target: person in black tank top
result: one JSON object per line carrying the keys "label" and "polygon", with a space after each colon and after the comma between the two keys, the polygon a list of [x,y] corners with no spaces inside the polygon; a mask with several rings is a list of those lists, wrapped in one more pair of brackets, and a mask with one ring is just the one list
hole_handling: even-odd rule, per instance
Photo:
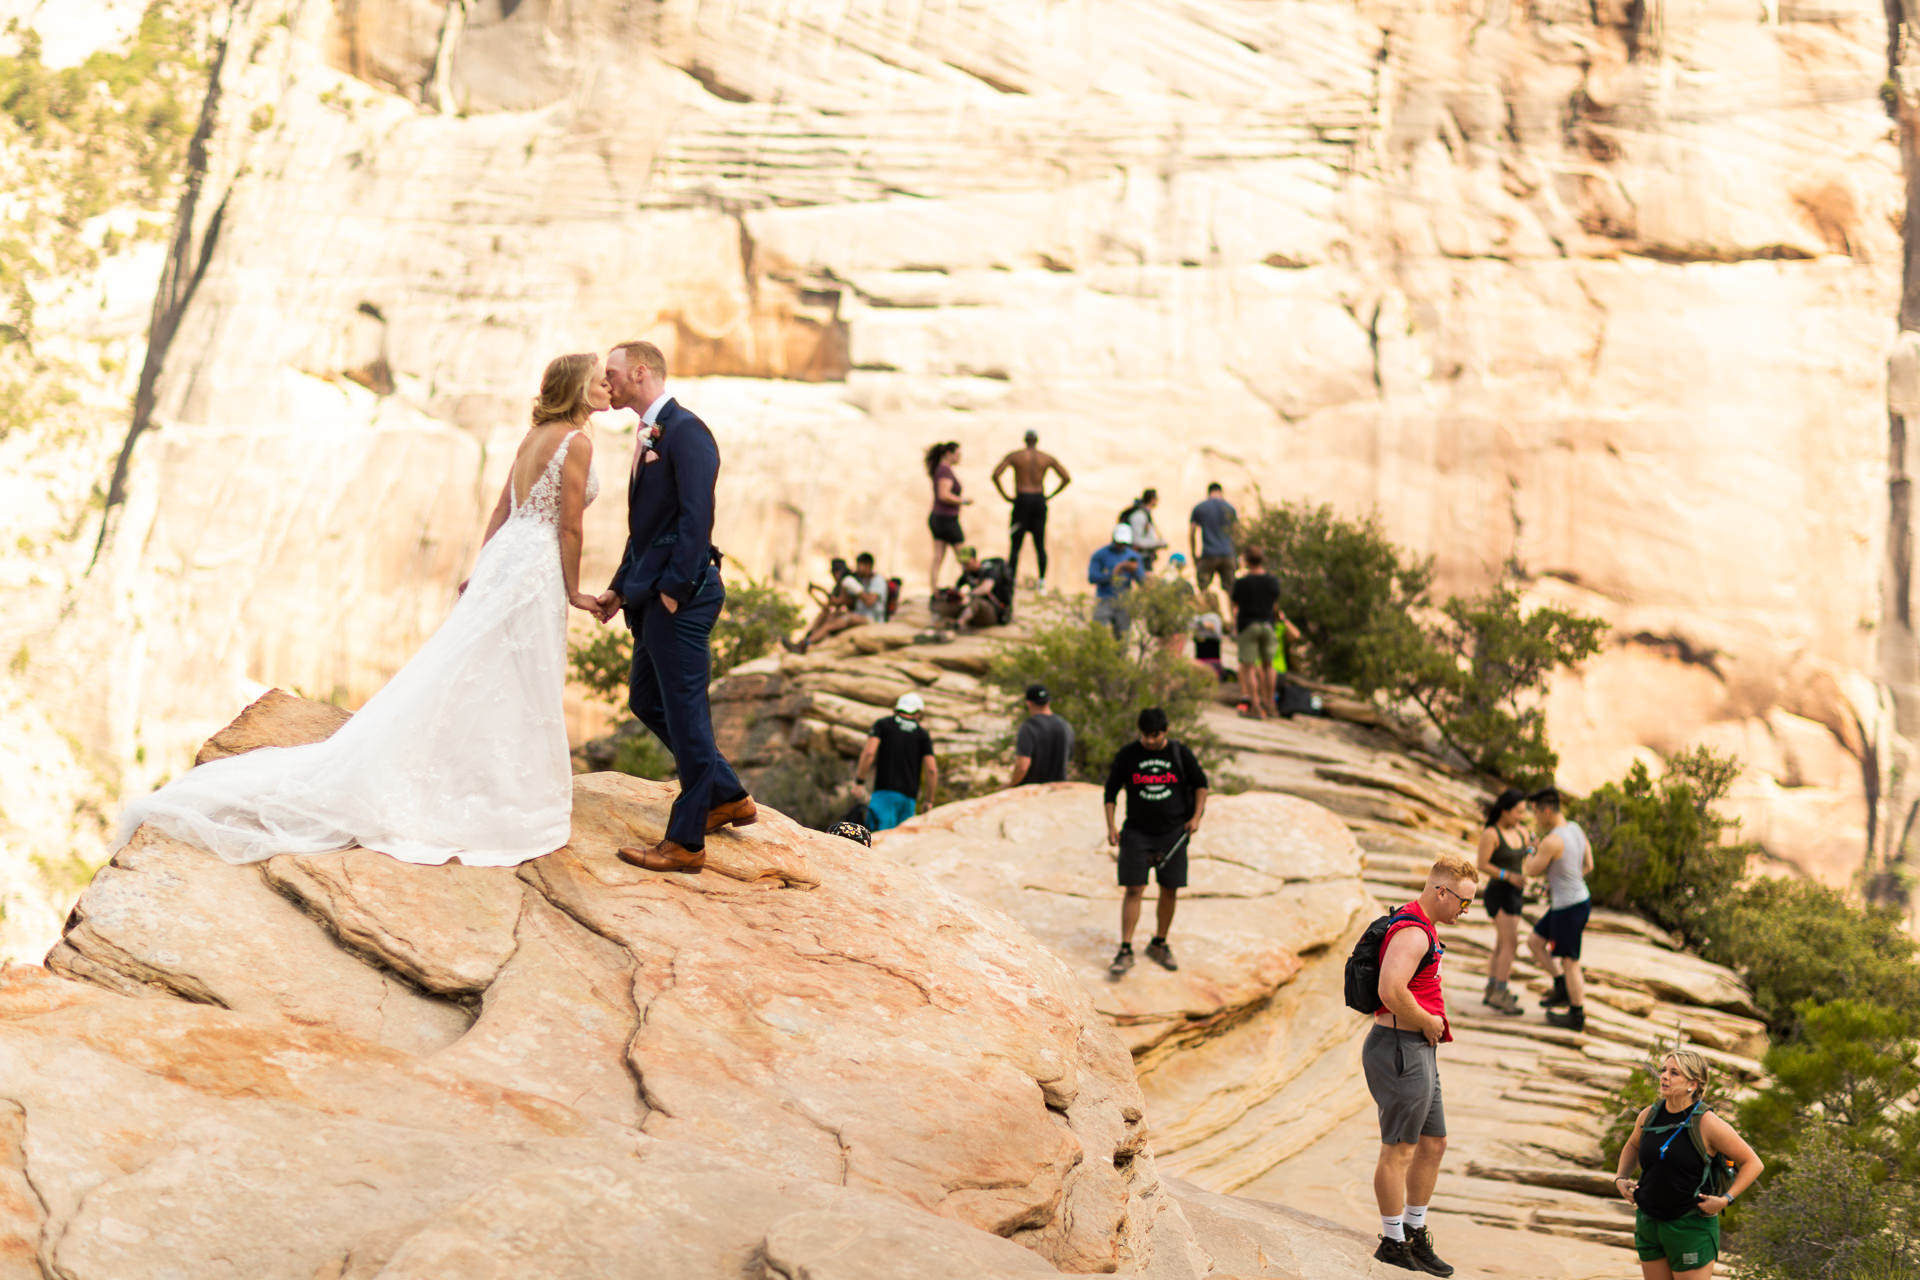
{"label": "person in black tank top", "polygon": [[1526,880],[1521,870],[1528,844],[1526,829],[1522,826],[1524,792],[1508,787],[1488,807],[1477,850],[1477,865],[1487,879],[1483,899],[1496,927],[1496,944],[1488,966],[1488,980],[1482,1003],[1504,1015],[1519,1016],[1522,1011],[1520,1000],[1509,991],[1509,978],[1519,943],[1520,914]]}
{"label": "person in black tank top", "polygon": [[[1620,1156],[1615,1186],[1636,1209],[1635,1244],[1645,1280],[1711,1280],[1719,1250],[1720,1214],[1756,1181],[1765,1166],[1752,1148],[1703,1102],[1709,1065],[1699,1052],[1682,1048],[1665,1056],[1660,1071],[1660,1099],[1642,1111]],[[1736,1168],[1724,1195],[1713,1194],[1704,1184],[1708,1165],[1688,1131],[1688,1121],[1696,1115],[1710,1155],[1726,1157]],[[1636,1164],[1642,1172],[1637,1181],[1627,1175]]]}

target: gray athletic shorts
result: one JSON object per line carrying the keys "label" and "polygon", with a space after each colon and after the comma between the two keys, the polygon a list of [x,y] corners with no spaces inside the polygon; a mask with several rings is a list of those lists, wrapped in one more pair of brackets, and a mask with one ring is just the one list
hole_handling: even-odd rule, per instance
{"label": "gray athletic shorts", "polygon": [[1446,1129],[1435,1047],[1419,1033],[1375,1025],[1363,1043],[1362,1063],[1369,1091],[1377,1104],[1382,1144],[1411,1144],[1424,1136],[1445,1137]]}

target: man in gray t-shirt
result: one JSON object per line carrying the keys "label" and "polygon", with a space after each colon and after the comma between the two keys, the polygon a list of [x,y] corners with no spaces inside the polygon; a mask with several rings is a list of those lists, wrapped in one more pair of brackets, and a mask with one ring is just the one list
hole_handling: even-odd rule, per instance
{"label": "man in gray t-shirt", "polygon": [[[1541,1004],[1546,1007],[1548,1024],[1576,1031],[1584,1031],[1584,979],[1580,961],[1583,936],[1592,905],[1585,877],[1594,868],[1591,847],[1583,828],[1563,815],[1561,798],[1557,790],[1549,786],[1535,793],[1529,801],[1538,829],[1547,833],[1523,862],[1522,871],[1528,878],[1546,875],[1551,907],[1539,920],[1528,940],[1534,962],[1554,979],[1554,986]],[[1558,1013],[1556,1005],[1567,1005],[1566,1014]]]}
{"label": "man in gray t-shirt", "polygon": [[1204,591],[1216,575],[1224,585],[1233,581],[1235,550],[1232,532],[1237,523],[1237,511],[1224,499],[1222,486],[1217,482],[1209,485],[1207,498],[1193,508],[1190,517],[1190,546],[1199,589]]}
{"label": "man in gray t-shirt", "polygon": [[1010,785],[1037,784],[1066,780],[1073,749],[1074,735],[1071,726],[1050,708],[1050,693],[1042,684],[1032,684],[1025,690],[1028,718],[1019,729],[1016,742],[1016,759]]}

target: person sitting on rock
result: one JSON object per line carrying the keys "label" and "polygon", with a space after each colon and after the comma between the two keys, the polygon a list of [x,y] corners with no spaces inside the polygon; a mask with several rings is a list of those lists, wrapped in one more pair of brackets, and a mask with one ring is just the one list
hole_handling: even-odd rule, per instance
{"label": "person sitting on rock", "polygon": [[[821,607],[808,631],[797,641],[783,636],[781,642],[788,652],[805,653],[812,643],[843,631],[877,620],[884,620],[885,583],[883,579],[877,597],[869,584],[874,577],[871,556],[863,553],[859,560],[864,566],[864,575],[858,574],[837,556],[830,564],[833,585],[830,589],[809,583],[808,592]],[[877,598],[881,616],[874,618],[871,608]]]}
{"label": "person sitting on rock", "polygon": [[[1201,823],[1208,795],[1208,778],[1190,748],[1168,736],[1168,718],[1162,708],[1143,709],[1137,718],[1138,738],[1116,752],[1106,780],[1104,798],[1108,845],[1118,847],[1118,883],[1124,888],[1120,926],[1120,944],[1108,972],[1117,981],[1135,964],[1131,941],[1139,918],[1150,873],[1160,885],[1155,932],[1146,949],[1146,956],[1170,971],[1179,968],[1167,942],[1179,891],[1187,882],[1187,845]],[[1124,827],[1115,828],[1115,800],[1124,789],[1128,804]]]}
{"label": "person sitting on rock", "polygon": [[1478,887],[1478,869],[1461,854],[1444,853],[1433,863],[1420,896],[1398,908],[1381,942],[1378,981],[1379,1005],[1361,1054],[1367,1087],[1377,1107],[1381,1142],[1373,1183],[1383,1229],[1374,1258],[1402,1269],[1449,1277],[1455,1269],[1437,1257],[1425,1220],[1446,1146],[1446,1130],[1436,1047],[1452,1040],[1441,979],[1443,949],[1435,926],[1454,923],[1464,914]]}
{"label": "person sitting on rock", "polygon": [[862,748],[856,767],[856,782],[865,783],[871,774],[874,786],[868,804],[874,818],[872,829],[875,833],[896,827],[915,815],[923,784],[931,807],[937,794],[938,768],[931,736],[918,720],[924,709],[924,699],[916,692],[906,692],[896,700],[894,713],[875,722]]}
{"label": "person sitting on rock", "polygon": [[[1580,962],[1583,935],[1592,908],[1585,877],[1594,867],[1590,843],[1580,825],[1563,816],[1561,796],[1553,786],[1538,790],[1529,800],[1538,831],[1546,832],[1523,864],[1523,873],[1530,877],[1546,875],[1551,907],[1537,922],[1527,941],[1535,963],[1553,977],[1553,988],[1541,1001],[1549,1025],[1584,1032],[1584,978]],[[1563,1015],[1556,1006],[1568,1006]]]}
{"label": "person sitting on rock", "polygon": [[1013,574],[1006,561],[1000,558],[982,559],[974,546],[964,546],[956,554],[963,570],[955,588],[935,595],[933,609],[936,615],[952,619],[961,631],[1004,624],[1011,616],[1013,597]]}

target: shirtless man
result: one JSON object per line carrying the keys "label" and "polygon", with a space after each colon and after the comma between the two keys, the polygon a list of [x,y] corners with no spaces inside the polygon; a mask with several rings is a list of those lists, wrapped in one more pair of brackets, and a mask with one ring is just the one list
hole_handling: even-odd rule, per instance
{"label": "shirtless man", "polygon": [[[1016,578],[1021,551],[1027,535],[1032,534],[1038,567],[1038,589],[1044,591],[1048,560],[1045,543],[1048,502],[1071,483],[1069,474],[1056,458],[1037,449],[1038,432],[1030,430],[1025,433],[1025,448],[1007,454],[992,471],[991,478],[996,489],[1011,505],[1009,566]],[[1015,492],[1009,495],[1000,479],[1010,468],[1015,475]],[[1058,474],[1059,484],[1050,494],[1045,491],[1046,476],[1050,470]]]}

